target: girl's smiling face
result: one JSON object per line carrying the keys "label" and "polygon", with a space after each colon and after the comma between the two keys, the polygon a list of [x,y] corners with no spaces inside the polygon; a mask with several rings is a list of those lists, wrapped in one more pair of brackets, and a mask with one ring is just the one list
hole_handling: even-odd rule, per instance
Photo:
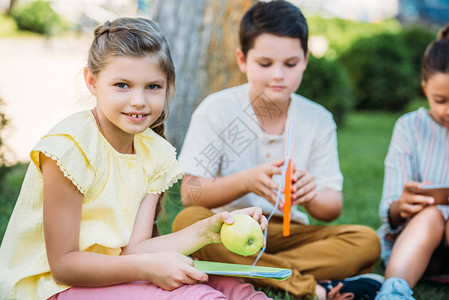
{"label": "girl's smiling face", "polygon": [[257,37],[254,42],[254,47],[250,49],[245,58],[241,50],[237,50],[237,61],[242,72],[246,74],[251,89],[250,93],[252,99],[263,93],[271,100],[275,102],[282,102],[289,101],[291,94],[296,91],[301,82],[303,73],[306,68],[307,62],[307,58],[298,38],[283,37],[265,33]]}
{"label": "girl's smiling face", "polygon": [[427,81],[422,83],[422,87],[425,94],[428,100],[430,108],[430,112],[432,117],[436,122],[445,127],[449,130],[449,74],[443,73],[437,73],[429,77]]}
{"label": "girl's smiling face", "polygon": [[111,138],[127,136],[133,137],[136,133],[141,133],[157,120],[163,111],[166,98],[167,86],[167,77],[165,73],[161,71],[157,57],[149,55],[142,57],[111,57],[104,69],[95,75],[92,75],[89,70],[85,69],[85,76],[87,85],[92,94],[97,97],[97,104],[95,109],[101,129],[108,140]]}

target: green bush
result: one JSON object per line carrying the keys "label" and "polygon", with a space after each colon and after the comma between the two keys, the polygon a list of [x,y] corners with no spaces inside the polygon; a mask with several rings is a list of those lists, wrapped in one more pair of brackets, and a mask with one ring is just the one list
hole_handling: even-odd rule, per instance
{"label": "green bush", "polygon": [[396,111],[401,110],[414,98],[415,92],[413,88],[413,71],[411,67],[409,53],[399,34],[383,33],[366,38],[361,38],[354,42],[349,49],[341,55],[339,59],[346,67],[350,74],[351,81],[355,89],[356,105],[356,109],[367,109]]}
{"label": "green bush", "polygon": [[1,109],[3,105],[3,101],[0,97],[0,184],[1,184],[2,179],[6,173],[6,169],[4,157],[3,143],[1,134],[8,123],[4,113],[3,113]]}
{"label": "green bush", "polygon": [[59,16],[52,8],[49,2],[41,0],[36,0],[14,8],[12,12],[12,16],[17,23],[17,27],[21,30],[25,30],[41,34],[50,35],[54,34],[62,30],[65,26],[63,20]]}
{"label": "green bush", "polygon": [[14,207],[20,191],[25,174],[29,164],[24,164],[20,163],[7,167],[7,173],[1,181],[0,179],[0,242],[2,241],[7,225]]}
{"label": "green bush", "polygon": [[322,105],[332,113],[338,126],[343,126],[345,114],[354,106],[354,92],[349,79],[349,74],[343,65],[337,61],[324,58],[316,58],[310,54],[308,65],[301,84],[297,93],[314,101]]}
{"label": "green bush", "polygon": [[389,19],[376,23],[371,23],[335,18],[324,18],[317,16],[307,17],[311,37],[312,36],[323,36],[328,40],[329,46],[325,56],[329,58],[335,59],[350,47],[353,42],[360,38],[373,36],[382,33],[397,33],[401,31],[402,27],[399,21],[395,19]]}
{"label": "green bush", "polygon": [[436,39],[437,33],[422,25],[416,24],[415,25],[406,27],[404,29],[400,34],[400,36],[405,44],[408,52],[411,66],[413,73],[411,75],[413,79],[413,88],[415,92],[415,98],[424,97],[421,87],[421,64],[422,58],[427,47],[432,41]]}

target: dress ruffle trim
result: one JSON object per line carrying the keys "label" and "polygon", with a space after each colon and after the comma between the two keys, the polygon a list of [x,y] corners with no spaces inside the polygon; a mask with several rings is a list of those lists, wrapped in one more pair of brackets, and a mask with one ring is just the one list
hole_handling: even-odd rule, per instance
{"label": "dress ruffle trim", "polygon": [[[70,138],[74,140],[74,141],[80,148],[83,153],[84,153],[85,157],[89,163],[92,167],[95,175],[96,173],[97,175],[97,169],[96,164],[90,156],[88,150],[87,145],[85,148],[84,145],[75,135],[65,134],[47,134],[42,137],[43,140],[46,137],[58,136],[65,135],[69,136]],[[59,162],[58,160],[58,164],[59,166]]]}
{"label": "dress ruffle trim", "polygon": [[165,167],[158,172],[152,177],[151,181],[155,180],[163,175],[169,171],[177,161],[176,158],[176,151],[173,151],[173,153],[172,157],[170,161],[170,164]]}
{"label": "dress ruffle trim", "polygon": [[159,194],[159,196],[163,192],[172,187],[177,181],[183,177],[183,173],[182,172],[178,172],[171,180],[172,181],[167,182],[163,188],[158,188],[160,189],[149,191],[154,194]]}
{"label": "dress ruffle trim", "polygon": [[62,163],[58,157],[46,151],[41,151],[44,155],[56,161],[56,162],[60,169],[63,173],[64,177],[68,178],[77,188],[85,197],[87,190],[84,188],[82,186],[68,171]]}
{"label": "dress ruffle trim", "polygon": [[164,186],[151,190],[151,193],[160,194],[171,187],[180,179],[183,177],[183,173],[181,169],[180,169],[176,159],[177,154],[175,149],[172,153],[172,157],[170,161],[170,164],[168,164],[161,170],[154,175],[150,180],[150,182],[154,181],[161,177],[170,172],[172,168],[178,168],[179,170]]}

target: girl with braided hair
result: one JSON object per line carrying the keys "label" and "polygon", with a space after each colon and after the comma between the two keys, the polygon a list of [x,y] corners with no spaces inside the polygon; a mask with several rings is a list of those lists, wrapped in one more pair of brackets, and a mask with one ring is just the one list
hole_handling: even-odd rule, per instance
{"label": "girl with braided hair", "polygon": [[[208,244],[220,242],[219,233],[222,223],[233,223],[232,213],[224,212],[196,223],[182,231],[163,236],[156,236],[153,226],[162,193],[181,177],[182,173],[176,159],[175,149],[164,138],[165,111],[174,92],[175,82],[174,68],[167,42],[153,21],[141,18],[120,18],[96,27],[84,74],[86,86],[96,99],[96,106],[91,110],[76,113],[61,121],[44,136],[31,151],[31,161],[0,249],[0,299],[97,299],[266,299],[265,295],[239,279],[208,276],[194,267],[191,259],[186,256]],[[262,229],[268,224],[259,207],[241,209],[239,213],[250,215],[259,222]]]}

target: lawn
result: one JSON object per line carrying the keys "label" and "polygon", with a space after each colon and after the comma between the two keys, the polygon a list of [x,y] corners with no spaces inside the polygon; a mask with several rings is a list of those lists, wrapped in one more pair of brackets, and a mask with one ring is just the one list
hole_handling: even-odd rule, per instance
{"label": "lawn", "polygon": [[[339,150],[341,169],[345,179],[344,184],[344,206],[343,215],[331,224],[363,224],[377,229],[380,224],[378,209],[382,191],[383,177],[383,163],[388,147],[394,123],[400,114],[384,113],[358,112],[349,114],[345,127],[338,131]],[[14,202],[17,197],[26,166],[22,165],[13,166],[0,186],[0,235],[2,238]],[[170,233],[170,226],[173,219],[182,208],[179,198],[179,183],[167,191],[164,209],[164,214],[159,216],[158,221],[161,233]],[[441,300],[446,299],[449,292],[449,286],[420,282],[414,289],[416,299],[424,299]],[[268,288],[261,289],[275,299],[294,299],[283,291],[279,291]],[[382,274],[384,270],[379,263],[374,271]],[[319,223],[313,220],[312,223]]]}

